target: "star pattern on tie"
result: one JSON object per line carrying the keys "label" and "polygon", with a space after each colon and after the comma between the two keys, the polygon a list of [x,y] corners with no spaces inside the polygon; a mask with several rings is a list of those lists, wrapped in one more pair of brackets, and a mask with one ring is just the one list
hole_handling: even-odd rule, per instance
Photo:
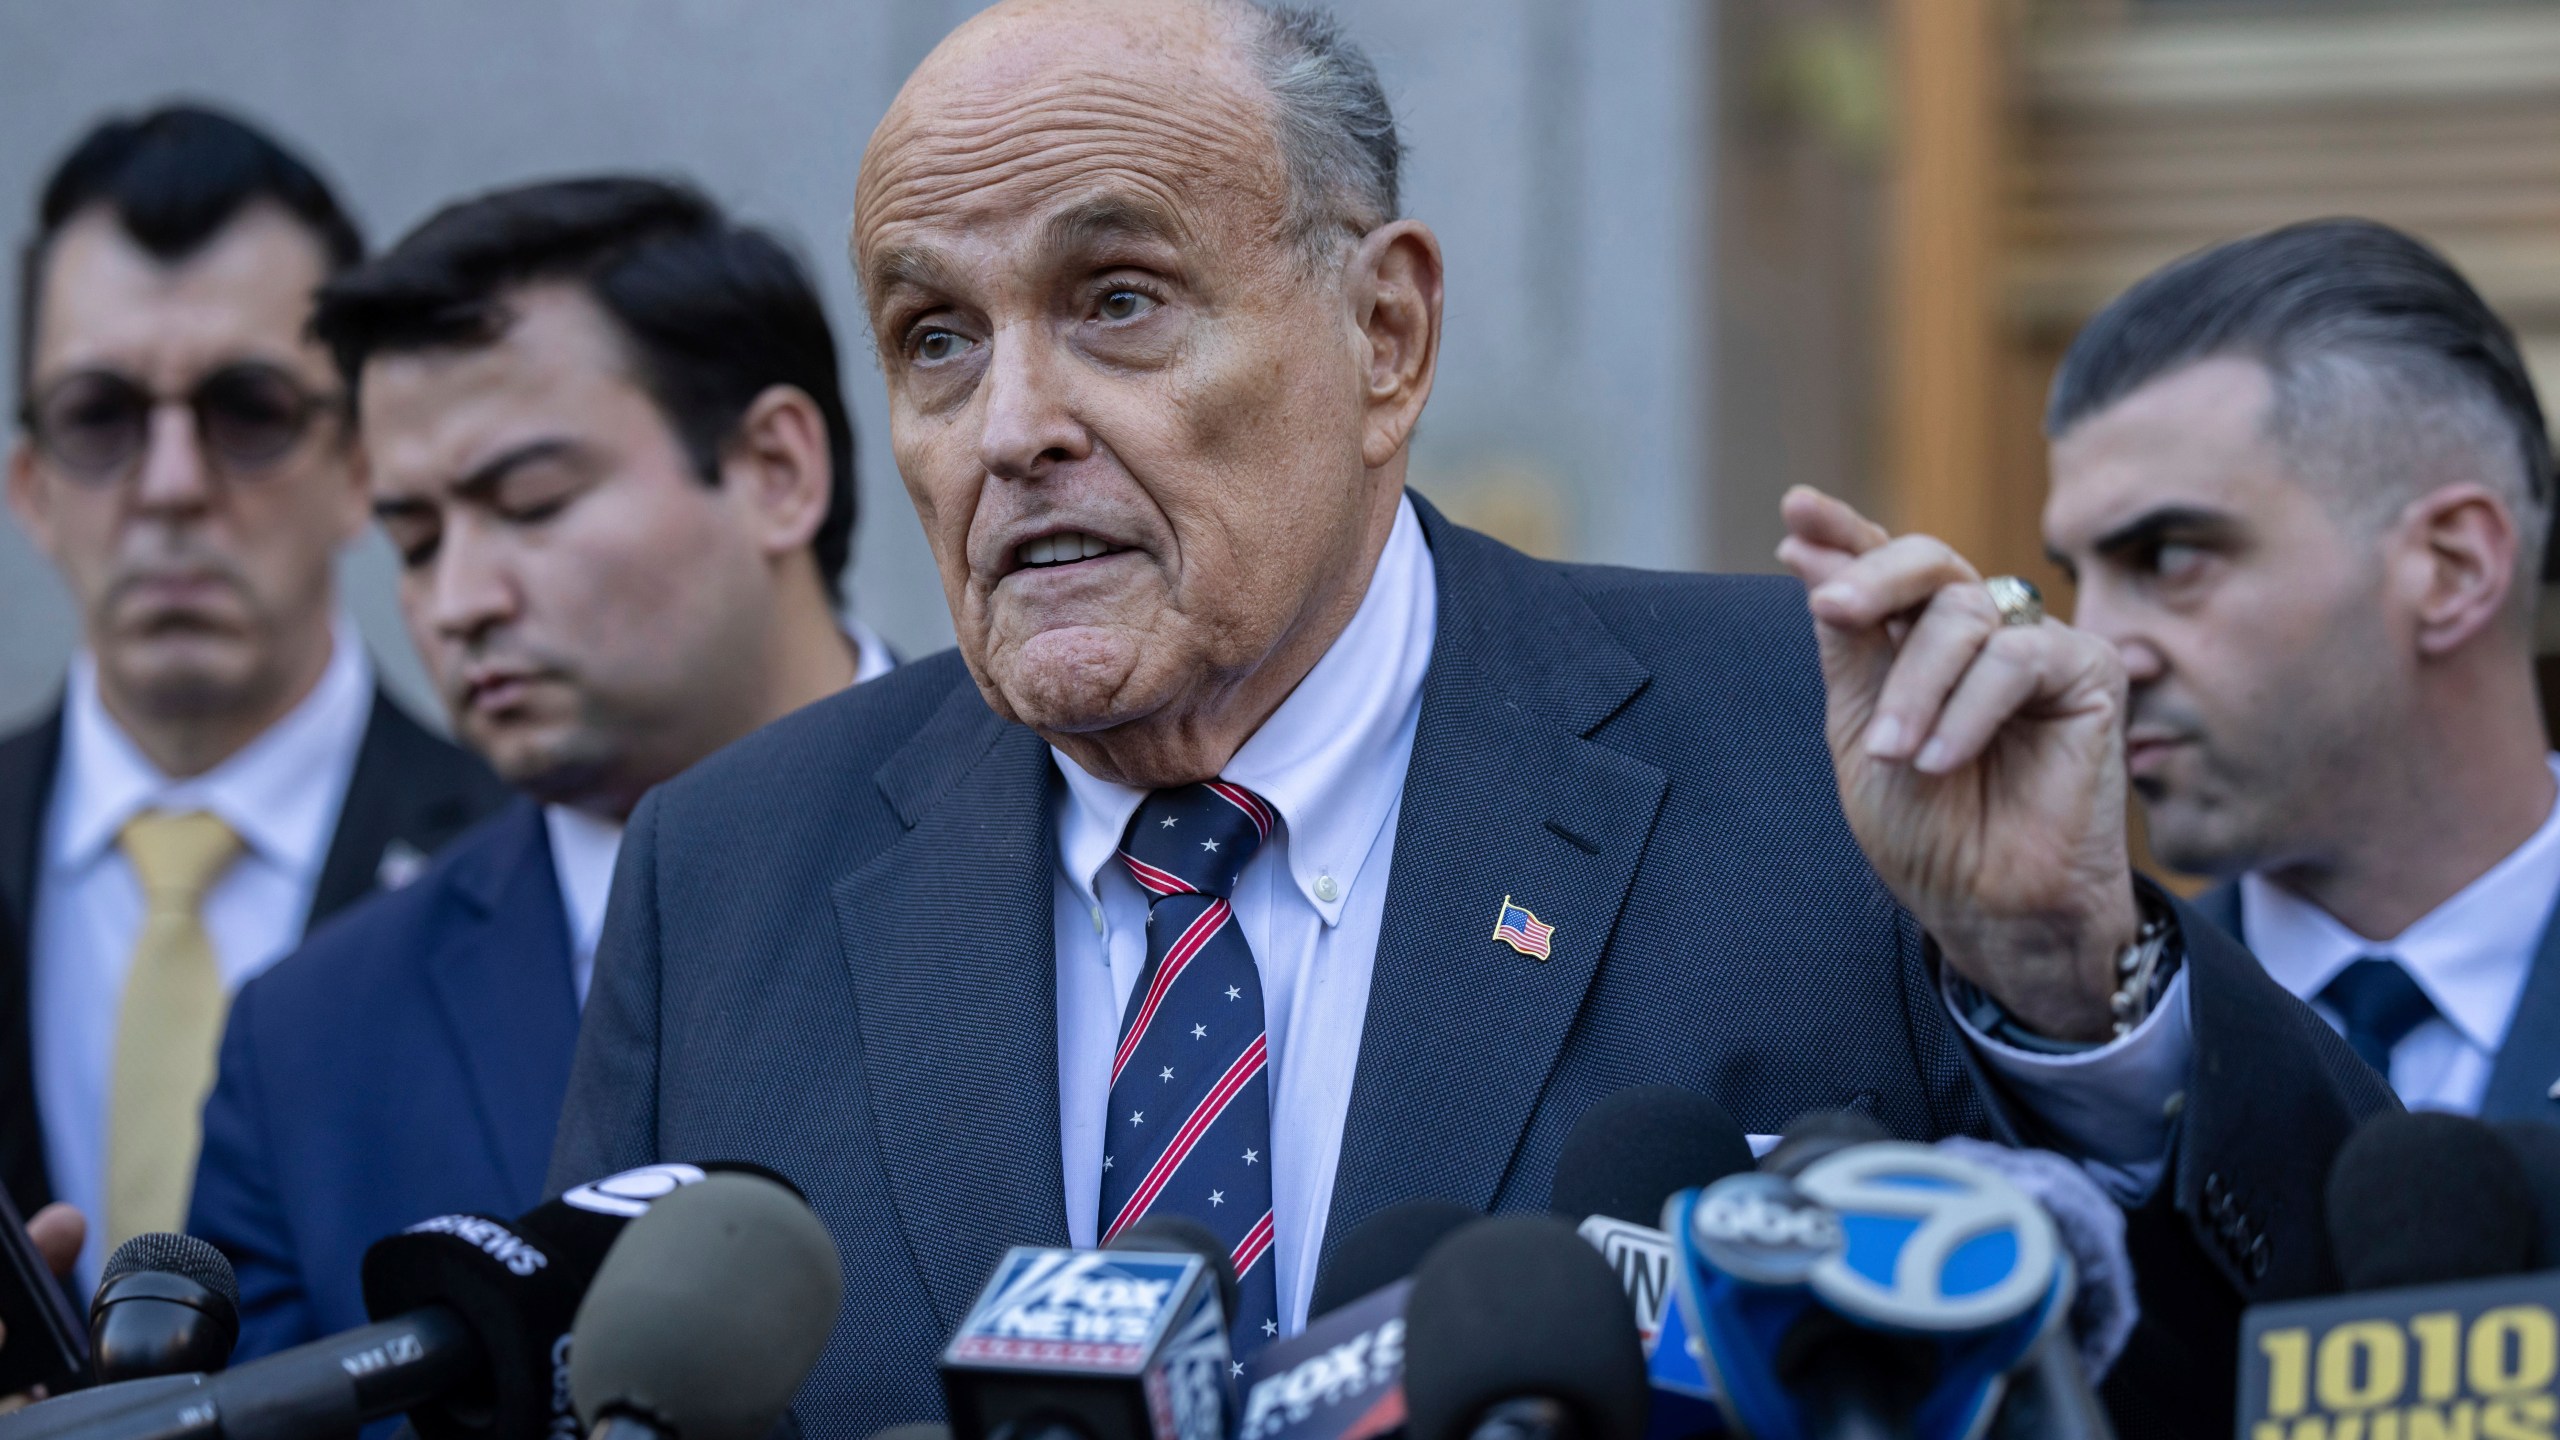
{"label": "star pattern on tie", "polygon": [[[1270,1093],[1261,983],[1253,952],[1231,910],[1232,887],[1277,826],[1278,817],[1261,798],[1233,785],[1212,781],[1153,793],[1139,806],[1124,834],[1118,857],[1148,896],[1147,962],[1124,1006],[1110,1079],[1110,1112],[1130,1115],[1130,1125],[1106,1135],[1096,1229],[1105,1243],[1148,1214],[1177,1214],[1208,1226],[1228,1249],[1240,1289],[1230,1320],[1237,1356],[1248,1355],[1278,1330],[1270,1175],[1258,1162],[1270,1139]],[[1237,1006],[1215,1028],[1205,1022],[1220,1004]]]}

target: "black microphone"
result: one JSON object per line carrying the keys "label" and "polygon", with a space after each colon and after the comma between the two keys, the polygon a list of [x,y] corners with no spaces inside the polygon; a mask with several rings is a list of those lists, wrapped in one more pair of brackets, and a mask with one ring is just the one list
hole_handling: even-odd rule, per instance
{"label": "black microphone", "polygon": [[1483,1217],[1482,1212],[1453,1201],[1426,1198],[1401,1202],[1376,1212],[1346,1234],[1322,1267],[1311,1295],[1310,1324],[1350,1303],[1410,1277],[1430,1250],[1449,1234]]}
{"label": "black microphone", "polygon": [[478,1214],[437,1216],[375,1243],[362,1261],[366,1302],[377,1323],[270,1355],[183,1387],[164,1387],[161,1380],[130,1382],[144,1398],[100,1415],[104,1400],[93,1398],[77,1424],[55,1419],[53,1400],[0,1419],[0,1440],[60,1435],[65,1440],[342,1440],[367,1422],[405,1412],[423,1440],[540,1440],[575,1423],[568,1409],[568,1332],[578,1304],[614,1239],[659,1196],[704,1178],[705,1167],[659,1164],[580,1187],[509,1222]]}
{"label": "black microphone", "polygon": [[1549,1216],[1507,1215],[1480,1220],[1435,1246],[1416,1273],[1406,1311],[1404,1387],[1410,1440],[1641,1440],[1647,1422],[1648,1380],[1642,1344],[1617,1274],[1571,1226]]}
{"label": "black microphone", "polygon": [[173,1233],[148,1233],[126,1240],[108,1259],[89,1314],[92,1368],[98,1381],[109,1384],[143,1378],[222,1370],[228,1363],[239,1333],[238,1286],[232,1266],[219,1250],[199,1238]]}
{"label": "black microphone", "polygon": [[2536,1216],[2536,1235],[2531,1264],[2534,1270],[2560,1269],[2560,1128],[2539,1121],[2511,1120],[2492,1125],[2521,1165]]}
{"label": "black microphone", "polygon": [[780,1419],[823,1349],[840,1305],[840,1258],[829,1234],[804,1200],[785,1186],[751,1174],[714,1174],[659,1201],[615,1242],[576,1312],[568,1379],[580,1420],[596,1440],[760,1440]]}
{"label": "black microphone", "polygon": [[1597,1215],[1658,1230],[1665,1201],[1676,1191],[1702,1187],[1728,1174],[1753,1169],[1755,1158],[1740,1124],[1707,1096],[1672,1086],[1649,1085],[1620,1089],[1584,1112],[1565,1140],[1552,1184],[1549,1209],[1577,1224]]}
{"label": "black microphone", "polygon": [[2348,1289],[2356,1291],[2477,1279],[2531,1269],[2539,1226],[2532,1189],[2517,1154],[2493,1128],[2475,1119],[2441,1112],[2410,1112],[2378,1116],[2356,1129],[2334,1158],[2324,1194],[2333,1257]]}

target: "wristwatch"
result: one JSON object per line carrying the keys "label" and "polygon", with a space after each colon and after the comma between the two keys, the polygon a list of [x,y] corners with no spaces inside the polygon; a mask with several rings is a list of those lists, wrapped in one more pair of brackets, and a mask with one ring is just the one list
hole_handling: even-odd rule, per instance
{"label": "wristwatch", "polygon": [[2136,938],[2116,958],[2118,986],[2110,1001],[2113,1034],[2108,1041],[2069,1041],[2043,1036],[2031,1031],[1979,986],[1950,969],[1946,981],[1948,992],[1960,1015],[1983,1035],[2002,1044],[2034,1054],[2071,1055],[2098,1049],[2132,1032],[2152,1014],[2184,959],[2184,945],[2174,910],[2145,890],[2136,892],[2142,922]]}

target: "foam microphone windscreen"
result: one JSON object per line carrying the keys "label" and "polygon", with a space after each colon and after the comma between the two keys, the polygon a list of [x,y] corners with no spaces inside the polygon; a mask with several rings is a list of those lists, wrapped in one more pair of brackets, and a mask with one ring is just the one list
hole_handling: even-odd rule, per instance
{"label": "foam microphone windscreen", "polygon": [[1650,1404],[1643,1346],[1617,1272],[1570,1225],[1547,1215],[1503,1215],[1477,1221],[1438,1244],[1418,1268],[1406,1309],[1405,1390],[1410,1440],[1464,1440],[1492,1407],[1511,1400],[1554,1400],[1571,1413],[1582,1440],[1641,1440]]}
{"label": "foam microphone windscreen", "polygon": [[2441,1283],[2519,1272],[2530,1267],[2537,1237],[2534,1201],[2523,1166],[2505,1140],[2477,1119],[2438,1112],[2386,1113],[2364,1123],[2340,1148],[2327,1179],[2325,1201],[2330,1241],[2339,1271],[2350,1291]]}
{"label": "foam microphone windscreen", "polygon": [[1484,1217],[1474,1208],[1443,1199],[1417,1199],[1394,1204],[1368,1217],[1346,1235],[1323,1265],[1314,1288],[1310,1309],[1311,1320],[1411,1275],[1433,1247],[1454,1231]]}
{"label": "foam microphone windscreen", "polygon": [[2521,1164],[2536,1212],[2536,1235],[2532,1263],[2534,1270],[2560,1269],[2560,1129],[2538,1121],[2510,1120],[2493,1125]]}
{"label": "foam microphone windscreen", "polygon": [[806,1202],[781,1183],[746,1173],[717,1173],[659,1200],[616,1241],[578,1309],[570,1354],[570,1386],[580,1419],[590,1428],[607,1412],[641,1415],[680,1440],[760,1440],[783,1415],[833,1329],[841,1298],[841,1266],[834,1242]]}
{"label": "foam microphone windscreen", "polygon": [[1239,1283],[1231,1252],[1209,1227],[1193,1218],[1166,1212],[1148,1215],[1129,1226],[1102,1248],[1139,1253],[1196,1253],[1208,1262],[1217,1284],[1222,1317],[1232,1326],[1237,1313]]}
{"label": "foam microphone windscreen", "polygon": [[1883,1126],[1867,1114],[1856,1110],[1810,1111],[1788,1125],[1779,1143],[1760,1159],[1759,1168],[1770,1173],[1792,1178],[1827,1156],[1860,1145],[1892,1139]]}
{"label": "foam microphone windscreen", "polygon": [[100,1290],[126,1275],[140,1271],[174,1274],[199,1283],[236,1309],[239,1297],[238,1282],[232,1265],[218,1249],[200,1238],[177,1233],[147,1233],[134,1236],[118,1247],[107,1259],[101,1273]]}
{"label": "foam microphone windscreen", "polygon": [[1754,1166],[1754,1157],[1742,1128],[1719,1104],[1701,1094],[1671,1086],[1651,1085],[1618,1090],[1585,1111],[1565,1140],[1552,1186],[1549,1209],[1578,1222],[1596,1214],[1644,1226],[1659,1226],[1664,1202],[1675,1192],[1701,1187]]}

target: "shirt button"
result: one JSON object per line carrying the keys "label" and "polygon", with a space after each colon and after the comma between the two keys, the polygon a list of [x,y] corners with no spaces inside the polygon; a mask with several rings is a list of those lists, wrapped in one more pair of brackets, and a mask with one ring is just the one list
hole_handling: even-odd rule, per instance
{"label": "shirt button", "polygon": [[1314,884],[1314,891],[1318,901],[1330,904],[1339,897],[1339,885],[1329,873],[1320,873]]}

